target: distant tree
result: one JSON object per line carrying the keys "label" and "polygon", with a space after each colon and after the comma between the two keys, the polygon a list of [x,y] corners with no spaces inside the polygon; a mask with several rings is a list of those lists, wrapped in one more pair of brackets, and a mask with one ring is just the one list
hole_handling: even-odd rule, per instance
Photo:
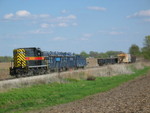
{"label": "distant tree", "polygon": [[145,47],[144,46],[141,50],[142,52],[142,56],[146,59],[150,59],[150,50],[148,51],[149,50]]}
{"label": "distant tree", "polygon": [[82,56],[86,58],[89,57],[89,54],[84,51],[83,51],[79,54]]}
{"label": "distant tree", "polygon": [[99,53],[94,51],[90,51],[89,56],[91,57],[98,58],[99,57]]}
{"label": "distant tree", "polygon": [[146,47],[146,49],[150,49],[150,35],[146,36],[145,35],[144,43],[144,47]]}
{"label": "distant tree", "polygon": [[99,58],[107,58],[109,56],[105,53],[99,53]]}
{"label": "distant tree", "polygon": [[117,57],[118,54],[123,53],[122,51],[107,51],[106,53],[107,57]]}
{"label": "distant tree", "polygon": [[129,49],[129,53],[133,55],[137,55],[136,56],[138,55],[139,57],[140,53],[140,48],[135,44],[131,45],[131,47]]}
{"label": "distant tree", "polygon": [[144,47],[142,49],[142,53],[143,55],[146,59],[150,59],[150,35],[146,36],[145,35],[144,43]]}

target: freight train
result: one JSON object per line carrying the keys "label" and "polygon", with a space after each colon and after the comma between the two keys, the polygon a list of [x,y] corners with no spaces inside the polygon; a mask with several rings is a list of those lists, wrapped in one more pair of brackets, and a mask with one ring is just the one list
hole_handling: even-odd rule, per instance
{"label": "freight train", "polygon": [[72,69],[84,68],[86,65],[86,59],[79,55],[71,54],[73,53],[61,52],[43,51],[39,48],[34,47],[30,48],[22,48],[14,49],[13,54],[13,63],[10,68],[10,75],[13,76],[19,77],[23,76],[27,76],[43,74],[49,73],[55,71],[61,71],[65,70]]}
{"label": "freight train", "polygon": [[118,54],[117,57],[113,58],[110,58],[98,59],[97,60],[98,65],[101,66],[109,64],[113,64],[122,63],[132,63],[136,62],[136,56],[129,54],[121,53],[123,54]]}

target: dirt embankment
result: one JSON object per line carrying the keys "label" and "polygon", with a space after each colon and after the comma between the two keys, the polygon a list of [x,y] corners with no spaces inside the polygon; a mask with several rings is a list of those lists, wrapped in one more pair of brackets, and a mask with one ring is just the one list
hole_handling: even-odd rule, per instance
{"label": "dirt embankment", "polygon": [[9,68],[11,65],[11,63],[0,63],[0,79],[12,78],[11,77],[9,74]]}
{"label": "dirt embankment", "polygon": [[101,93],[91,96],[84,98],[86,99],[80,100],[66,104],[64,104],[36,111],[34,112],[39,113],[149,113],[150,111],[150,73],[147,75],[143,76],[136,79],[123,84],[123,85],[120,86],[107,92]]}

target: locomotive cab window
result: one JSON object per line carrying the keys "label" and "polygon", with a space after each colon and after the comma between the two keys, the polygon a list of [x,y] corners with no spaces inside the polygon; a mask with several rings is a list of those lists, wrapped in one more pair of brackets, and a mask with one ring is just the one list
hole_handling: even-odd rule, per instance
{"label": "locomotive cab window", "polygon": [[37,55],[40,56],[41,56],[41,51],[37,51]]}

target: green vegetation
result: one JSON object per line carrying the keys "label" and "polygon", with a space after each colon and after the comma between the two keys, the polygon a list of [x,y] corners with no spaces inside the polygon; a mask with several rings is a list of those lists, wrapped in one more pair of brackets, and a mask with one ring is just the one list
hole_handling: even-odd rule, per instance
{"label": "green vegetation", "polygon": [[133,55],[138,56],[140,55],[140,48],[135,44],[131,45],[131,47],[129,49],[129,53]]}
{"label": "green vegetation", "polygon": [[6,56],[0,56],[0,62],[8,62],[12,61],[12,57]]}
{"label": "green vegetation", "polygon": [[148,36],[146,36],[144,40],[144,47],[142,49],[142,53],[144,57],[144,58],[149,59],[150,59],[150,35]]}
{"label": "green vegetation", "polygon": [[131,47],[129,49],[129,53],[140,57],[144,57],[145,59],[149,59],[150,61],[150,35],[146,36],[145,36],[143,44],[144,45],[143,48],[140,49],[136,44],[131,45]]}
{"label": "green vegetation", "polygon": [[[132,44],[130,48],[129,49],[129,53],[138,57],[142,57],[146,59],[149,59],[150,61],[150,35],[146,36],[145,37],[143,43],[143,47],[141,48],[137,45],[136,44]],[[117,57],[118,54],[123,53],[125,52],[119,51],[108,51],[104,53],[102,52],[91,51],[88,53],[87,53],[84,51],[83,51],[79,54],[85,57],[86,58],[90,57],[99,58],[106,58],[113,57]]]}
{"label": "green vegetation", "polygon": [[80,99],[93,94],[106,91],[118,86],[122,83],[135,78],[136,77],[141,75],[145,75],[150,69],[150,67],[145,67],[144,69],[140,70],[136,70],[134,74],[126,75],[115,76],[109,77],[97,77],[96,80],[92,81],[82,80],[78,80],[68,79],[69,82],[65,84],[54,83],[50,84],[37,85],[29,87],[17,89],[14,89],[10,91],[6,92],[0,93],[0,111],[1,113],[8,112],[24,112],[28,110],[37,109],[42,108],[48,106],[53,106],[59,104],[70,102],[75,100]]}
{"label": "green vegetation", "polygon": [[104,58],[113,57],[117,57],[118,54],[123,53],[122,51],[108,51],[105,53],[100,53],[95,51],[91,51],[88,53],[87,53],[84,51],[83,50],[80,54],[80,55],[85,57],[85,58],[89,57],[100,58]]}

